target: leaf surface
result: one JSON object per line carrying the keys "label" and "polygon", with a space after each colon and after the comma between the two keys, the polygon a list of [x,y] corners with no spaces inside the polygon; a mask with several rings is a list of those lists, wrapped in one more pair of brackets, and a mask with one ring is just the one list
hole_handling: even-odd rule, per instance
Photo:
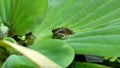
{"label": "leaf surface", "polygon": [[38,52],[42,53],[44,55],[58,64],[63,67],[63,68],[68,66],[72,61],[74,57],[74,53],[73,49],[64,43],[63,41],[59,40],[45,40],[47,41],[42,41],[39,43],[31,46],[30,48],[32,48],[32,49],[37,51]]}
{"label": "leaf surface", "polygon": [[119,27],[120,23],[120,0],[82,0],[49,0],[49,9],[45,19],[44,20],[40,25],[41,27],[36,28],[36,29],[34,32],[37,37],[36,41],[34,42],[36,43],[42,39],[52,38],[52,29],[54,29],[60,27],[66,27],[74,31],[75,33],[75,34],[66,40],[66,43],[74,49],[76,54],[89,54],[103,56],[120,56],[119,54],[120,52],[119,50],[120,46],[120,39],[119,41],[120,35],[120,29],[119,31],[120,25]]}

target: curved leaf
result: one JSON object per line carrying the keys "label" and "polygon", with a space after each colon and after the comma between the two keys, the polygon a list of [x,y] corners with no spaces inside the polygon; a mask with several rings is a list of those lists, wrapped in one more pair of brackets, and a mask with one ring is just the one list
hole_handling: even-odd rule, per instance
{"label": "curved leaf", "polygon": [[66,45],[63,41],[57,40],[45,40],[47,41],[42,41],[36,44],[31,46],[30,48],[32,48],[32,49],[37,51],[38,52],[42,53],[43,54],[47,57],[49,58],[64,68],[68,66],[72,61],[74,57],[74,52],[72,48]]}
{"label": "curved leaf", "polygon": [[120,43],[120,38],[119,40],[120,36],[120,31],[119,33],[120,29],[119,28],[120,26],[113,26],[111,27],[111,26],[109,27],[101,28],[94,30],[83,32],[77,34],[70,37],[71,38],[66,41],[68,44],[69,45],[74,48],[75,52],[78,54],[89,54],[103,56],[116,56],[114,57],[120,56],[120,49],[119,51],[120,45],[119,47]]}
{"label": "curved leaf", "polygon": [[[120,29],[119,31],[120,19],[120,0],[83,0],[59,0],[61,1],[55,0],[49,0],[49,9],[46,17],[44,20],[40,25],[40,27],[36,28],[36,30],[34,32],[37,37],[36,41],[34,42],[36,43],[41,39],[48,38],[52,37],[52,29],[59,27],[66,27],[71,29],[75,32],[74,36],[73,36],[67,40],[67,44],[73,47],[74,48],[76,53],[79,54],[88,54],[104,56],[120,56],[119,53],[119,48]],[[107,51],[107,55],[106,53]]]}
{"label": "curved leaf", "polygon": [[31,0],[13,0],[15,1],[11,0],[0,0],[0,10],[1,8],[0,13],[2,14],[0,14],[4,23],[8,23],[6,24],[10,26],[10,28],[12,28],[14,30],[17,35],[23,35],[33,30],[33,28],[34,28],[39,24],[41,23],[46,13],[47,9],[47,0],[33,0],[35,1]]}

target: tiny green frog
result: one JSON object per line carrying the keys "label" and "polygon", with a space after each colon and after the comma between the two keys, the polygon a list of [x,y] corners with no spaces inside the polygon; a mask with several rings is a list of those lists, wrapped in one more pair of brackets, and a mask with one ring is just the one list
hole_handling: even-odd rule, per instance
{"label": "tiny green frog", "polygon": [[71,30],[67,28],[64,28],[60,27],[62,28],[57,28],[52,30],[53,35],[53,39],[67,39],[69,35],[71,35],[75,33]]}

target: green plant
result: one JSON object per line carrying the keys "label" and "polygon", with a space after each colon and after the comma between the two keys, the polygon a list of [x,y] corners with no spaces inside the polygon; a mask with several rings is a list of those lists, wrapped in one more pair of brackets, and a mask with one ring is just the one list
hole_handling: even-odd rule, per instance
{"label": "green plant", "polygon": [[[5,60],[1,61],[1,66],[4,68],[15,68],[21,66],[20,68],[24,67],[27,68],[33,67],[34,68],[38,66],[39,67],[59,67],[57,68],[64,67],[74,67],[78,68],[82,67],[89,68],[91,67],[96,68],[110,68],[96,63],[80,62],[73,62],[73,64],[71,64],[74,58],[75,54],[83,54],[100,56],[115,57],[120,57],[120,49],[119,51],[120,45],[119,47],[120,41],[120,28],[119,30],[120,24],[120,8],[119,10],[120,5],[120,1],[118,0],[47,0],[17,0],[0,0],[0,24],[2,24],[0,27],[3,26],[7,28],[8,27],[9,29],[7,37],[6,35],[6,31],[5,34],[3,28],[0,28],[1,33],[0,34],[0,38],[4,40],[0,40],[1,51],[0,55],[6,57],[0,57],[0,59],[8,57],[6,61]],[[74,34],[69,36],[69,38],[65,40],[57,39],[52,39],[52,29],[58,28],[59,27],[65,27],[69,28],[73,30]],[[36,37],[33,44],[31,45],[30,46],[28,42],[27,48],[20,46],[19,45],[22,40],[22,45],[26,40],[26,34],[30,33],[31,31],[34,37]],[[17,39],[19,39],[19,41],[12,38],[17,35]],[[3,53],[4,52],[8,53],[7,56]],[[4,34],[5,38],[2,38]],[[3,47],[5,48],[3,51]],[[19,51],[20,53],[16,52]]]}

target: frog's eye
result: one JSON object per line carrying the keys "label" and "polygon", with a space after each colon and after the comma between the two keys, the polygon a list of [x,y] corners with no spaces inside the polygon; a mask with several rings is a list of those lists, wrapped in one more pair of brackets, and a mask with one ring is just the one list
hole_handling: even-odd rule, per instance
{"label": "frog's eye", "polygon": [[65,33],[65,30],[59,30],[58,33]]}

